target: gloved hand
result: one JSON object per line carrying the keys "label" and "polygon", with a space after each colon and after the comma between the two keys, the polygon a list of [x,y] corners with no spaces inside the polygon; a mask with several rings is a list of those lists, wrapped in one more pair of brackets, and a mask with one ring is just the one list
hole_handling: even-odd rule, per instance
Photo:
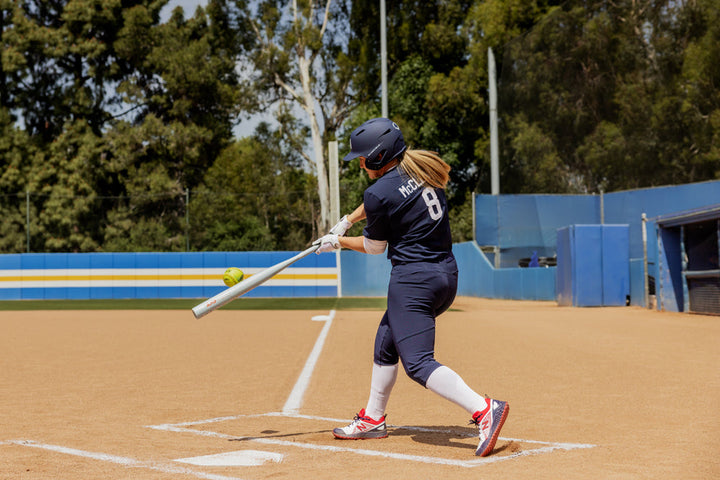
{"label": "gloved hand", "polygon": [[318,254],[335,250],[340,248],[340,246],[337,234],[332,234],[332,233],[324,236],[313,242],[313,245],[320,245],[320,246],[315,253]]}
{"label": "gloved hand", "polygon": [[340,236],[344,236],[347,231],[352,227],[353,223],[348,220],[348,216],[346,215],[341,218],[341,219],[336,225],[331,228],[330,233]]}

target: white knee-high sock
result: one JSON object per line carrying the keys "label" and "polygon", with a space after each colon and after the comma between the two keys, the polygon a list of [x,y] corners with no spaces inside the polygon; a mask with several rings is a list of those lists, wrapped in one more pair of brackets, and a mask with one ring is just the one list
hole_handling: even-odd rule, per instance
{"label": "white knee-high sock", "polygon": [[481,411],[485,409],[487,405],[486,399],[468,387],[461,377],[451,369],[445,366],[441,366],[431,374],[426,383],[426,387],[433,392],[454,403],[460,406],[472,414],[479,410]]}
{"label": "white knee-high sock", "polygon": [[374,362],[372,373],[370,396],[364,413],[371,418],[378,420],[385,415],[385,411],[389,398],[391,392],[397,378],[398,370],[398,364],[390,366],[379,365]]}

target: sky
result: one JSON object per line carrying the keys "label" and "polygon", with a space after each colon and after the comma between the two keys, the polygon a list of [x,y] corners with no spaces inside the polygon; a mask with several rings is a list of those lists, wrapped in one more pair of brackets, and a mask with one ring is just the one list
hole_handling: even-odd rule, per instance
{"label": "sky", "polygon": [[161,12],[161,18],[163,22],[169,19],[172,10],[178,6],[180,6],[183,8],[186,18],[191,17],[194,13],[198,5],[206,6],[208,0],[170,0]]}

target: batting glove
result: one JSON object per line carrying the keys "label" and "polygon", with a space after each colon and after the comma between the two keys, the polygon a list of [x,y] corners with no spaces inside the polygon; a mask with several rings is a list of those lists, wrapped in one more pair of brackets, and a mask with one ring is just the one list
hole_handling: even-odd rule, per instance
{"label": "batting glove", "polygon": [[331,228],[330,233],[340,236],[344,236],[347,231],[352,227],[353,223],[348,220],[347,215],[345,215],[336,225]]}
{"label": "batting glove", "polygon": [[337,234],[328,234],[313,242],[313,245],[320,245],[320,246],[315,253],[318,254],[335,250],[340,248],[340,246]]}

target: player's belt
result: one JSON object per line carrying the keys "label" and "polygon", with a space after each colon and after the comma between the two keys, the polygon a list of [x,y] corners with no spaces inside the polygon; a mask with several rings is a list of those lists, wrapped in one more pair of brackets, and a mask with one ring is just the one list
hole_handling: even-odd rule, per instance
{"label": "player's belt", "polygon": [[451,253],[446,253],[441,256],[434,258],[430,259],[414,260],[409,261],[407,260],[403,260],[391,259],[392,266],[404,265],[408,264],[419,263],[440,263],[449,259],[454,258]]}

